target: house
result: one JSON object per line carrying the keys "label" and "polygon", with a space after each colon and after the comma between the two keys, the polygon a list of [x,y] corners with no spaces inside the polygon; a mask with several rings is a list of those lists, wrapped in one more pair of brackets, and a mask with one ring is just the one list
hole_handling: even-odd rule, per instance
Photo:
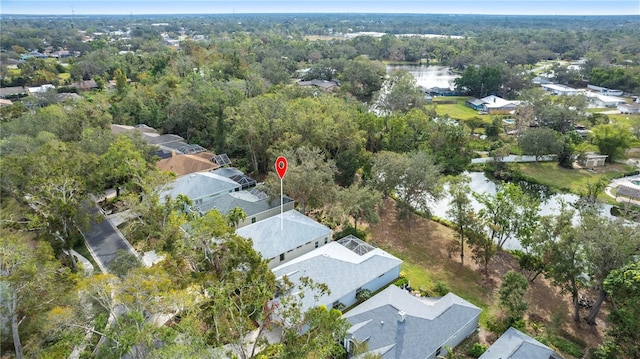
{"label": "house", "polygon": [[135,126],[123,125],[113,124],[110,126],[113,134],[119,134],[128,132],[132,132],[136,131],[142,133],[153,133],[158,134],[157,130],[153,128],[143,124],[139,124]]}
{"label": "house", "polygon": [[518,359],[522,358],[533,359],[564,359],[550,348],[525,334],[512,327],[511,327],[501,335],[478,359]]}
{"label": "house", "polygon": [[[219,196],[211,200],[194,207],[193,209],[203,215],[212,210],[216,210],[225,215],[233,209],[237,207],[242,209],[246,215],[245,219],[238,222],[236,227],[240,228],[277,215],[281,213],[281,199],[276,199],[270,200],[265,193],[254,188],[252,189],[229,193]],[[282,212],[288,211],[294,209],[294,201],[287,196],[283,196],[282,201],[283,205]]]}
{"label": "house", "polygon": [[33,87],[27,87],[27,93],[32,95],[41,94],[45,93],[50,90],[55,90],[55,86],[51,84],[46,84],[41,86]]}
{"label": "house", "polygon": [[509,101],[494,95],[490,95],[479,100],[483,102],[482,111],[491,114],[509,114],[513,112],[520,103],[520,101]]}
{"label": "house", "polygon": [[605,162],[608,155],[602,155],[591,153],[585,155],[578,158],[578,164],[581,166],[586,168],[603,167],[605,166]]}
{"label": "house", "polygon": [[237,229],[237,234],[241,236],[252,240],[254,249],[269,261],[269,268],[273,268],[296,258],[315,249],[328,244],[331,239],[332,231],[329,227],[319,223],[295,210],[290,210],[277,215]]}
{"label": "house", "polygon": [[618,97],[612,96],[596,93],[586,92],[585,94],[589,100],[590,103],[595,107],[615,107],[626,102],[624,99]]}
{"label": "house", "polygon": [[5,99],[0,99],[0,107],[11,106],[13,104],[11,100]]}
{"label": "house", "polygon": [[302,289],[305,293],[301,305],[303,312],[320,305],[324,305],[329,309],[343,306],[348,308],[357,302],[356,295],[363,290],[376,291],[398,278],[402,261],[392,255],[353,236],[348,236],[307,253],[273,269],[276,278],[281,279],[285,277],[294,284],[299,283],[302,277],[309,277],[316,283],[324,283],[331,292],[316,298],[310,289]]}
{"label": "house", "polygon": [[200,172],[178,177],[173,183],[173,188],[162,194],[161,199],[168,195],[172,198],[177,198],[178,195],[186,195],[192,200],[195,206],[197,206],[204,202],[225,194],[241,190],[240,184],[228,178],[208,172]]}
{"label": "house", "polygon": [[432,96],[459,96],[460,92],[448,87],[447,88],[441,87],[433,87],[428,89],[427,90],[428,94]]}
{"label": "house", "polygon": [[[218,168],[220,166],[207,159],[196,155],[189,155],[177,154],[176,151],[172,151],[170,157],[162,159],[156,163],[157,167],[165,171],[169,171],[174,173],[178,176],[181,176],[197,172],[213,170]],[[210,158],[214,155],[209,152]]]}
{"label": "house", "polygon": [[22,97],[27,95],[25,88],[18,86],[14,87],[8,87],[0,88],[0,98],[6,99],[9,98],[17,98]]}
{"label": "house", "polygon": [[603,87],[602,87],[589,84],[587,86],[588,89],[593,90],[600,94],[604,95],[617,96],[621,96],[623,95],[623,91],[614,89],[610,89]]}
{"label": "house", "polygon": [[85,81],[80,81],[72,83],[69,87],[75,88],[79,90],[85,91],[89,90],[98,89],[99,87],[96,82],[95,80],[83,80]]}
{"label": "house", "polygon": [[325,91],[329,91],[334,89],[340,86],[339,82],[335,80],[326,80],[312,79],[314,80],[306,81],[298,81],[297,84],[298,86],[309,87],[316,87],[320,88]]}
{"label": "house", "polygon": [[556,95],[575,95],[579,93],[579,91],[578,90],[565,85],[557,84],[541,84],[541,87],[546,91]]}
{"label": "house", "polygon": [[452,293],[440,298],[424,297],[417,297],[393,284],[382,291],[346,313],[343,317],[349,321],[352,326],[347,332],[345,347],[349,353],[353,353],[355,343],[366,343],[369,353],[380,355],[384,359],[407,358],[434,359],[446,355],[446,347],[454,348],[477,330],[481,309]]}
{"label": "house", "polygon": [[617,105],[617,108],[621,113],[626,114],[635,114],[640,113],[640,96],[638,96],[635,102],[631,103],[625,103]]}
{"label": "house", "polygon": [[481,100],[476,98],[471,98],[467,100],[466,99],[465,104],[466,106],[478,111],[483,110],[484,101]]}

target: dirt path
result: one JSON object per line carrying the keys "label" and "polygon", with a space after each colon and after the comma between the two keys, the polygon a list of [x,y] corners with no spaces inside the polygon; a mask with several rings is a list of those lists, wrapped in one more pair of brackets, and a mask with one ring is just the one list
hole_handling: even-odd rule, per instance
{"label": "dirt path", "polygon": [[[502,276],[509,270],[520,270],[517,261],[508,252],[499,252],[492,259],[488,268],[489,276],[484,276],[477,264],[473,262],[470,248],[465,248],[465,263],[463,268],[460,263],[460,255],[458,251],[452,253],[450,258],[448,248],[455,239],[455,233],[449,228],[433,221],[413,215],[410,220],[398,220],[394,200],[387,199],[380,213],[380,223],[369,226],[368,230],[372,244],[389,251],[406,261],[425,269],[432,279],[446,281],[455,294],[457,288],[463,288],[465,292],[470,292],[489,306],[489,310],[497,310],[496,302]],[[542,274],[531,285],[527,293],[528,306],[527,317],[529,323],[536,323],[535,327],[530,326],[529,334],[535,335],[535,328],[539,330],[550,322],[552,315],[555,311],[565,312],[562,330],[571,336],[578,338],[592,348],[602,342],[606,314],[606,310],[601,311],[597,326],[593,327],[583,323],[576,323],[572,320],[570,297],[559,292]],[[495,335],[481,329],[480,340],[488,344],[496,340]],[[583,317],[588,313],[582,312]]]}

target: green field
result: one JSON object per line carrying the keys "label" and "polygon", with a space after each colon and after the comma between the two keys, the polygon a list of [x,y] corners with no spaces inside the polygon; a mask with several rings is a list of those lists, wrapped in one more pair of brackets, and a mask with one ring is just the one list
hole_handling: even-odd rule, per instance
{"label": "green field", "polygon": [[[487,115],[479,115],[477,111],[470,108],[465,105],[465,101],[471,97],[459,96],[457,97],[453,96],[451,97],[441,97],[434,99],[433,103],[436,104],[436,112],[438,116],[443,117],[446,115],[454,119],[462,120],[466,120],[470,119],[474,117],[478,117],[482,119],[487,123],[491,123],[491,116]],[[458,102],[455,104],[439,104],[438,101],[448,101],[455,100]]]}
{"label": "green field", "polygon": [[577,194],[581,194],[585,192],[588,184],[594,185],[602,177],[608,179],[617,178],[622,176],[632,168],[622,164],[609,164],[595,172],[582,169],[567,169],[558,166],[556,162],[545,162],[543,163],[517,163],[509,165],[513,168],[532,178],[538,183],[545,185],[557,190],[566,191]]}

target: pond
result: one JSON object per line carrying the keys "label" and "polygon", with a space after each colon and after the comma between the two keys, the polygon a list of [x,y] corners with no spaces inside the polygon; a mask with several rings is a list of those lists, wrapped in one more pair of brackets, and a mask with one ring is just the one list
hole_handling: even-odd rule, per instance
{"label": "pond", "polygon": [[[539,215],[555,215],[559,214],[562,202],[569,204],[576,202],[579,198],[577,195],[568,193],[560,193],[552,194],[550,190],[545,186],[528,183],[522,183],[521,186],[525,192],[540,199],[541,202]],[[474,192],[495,195],[497,191],[498,185],[490,179],[482,172],[468,172],[464,173],[471,178],[470,189]],[[447,214],[451,197],[447,195],[443,198],[430,206],[433,215],[442,218],[451,219]],[[505,244],[505,248],[510,249],[522,249],[516,238],[509,238]],[[611,211],[612,205],[603,205],[601,211],[601,215],[612,218]],[[483,206],[472,197],[471,200],[474,211],[479,211]]]}
{"label": "pond", "polygon": [[386,70],[387,74],[390,74],[396,70],[400,69],[404,70],[413,75],[416,80],[417,85],[426,88],[440,87],[449,88],[454,88],[454,80],[459,77],[459,75],[452,73],[450,68],[445,66],[429,65],[401,65],[391,64],[386,66]]}

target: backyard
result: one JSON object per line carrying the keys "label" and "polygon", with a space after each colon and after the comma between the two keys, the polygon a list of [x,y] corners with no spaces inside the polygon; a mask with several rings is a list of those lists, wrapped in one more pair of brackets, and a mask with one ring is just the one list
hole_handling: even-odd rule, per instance
{"label": "backyard", "polygon": [[[503,251],[496,254],[490,263],[488,270],[488,277],[484,275],[478,265],[473,261],[470,249],[466,248],[465,264],[461,266],[459,252],[449,254],[447,249],[456,238],[455,234],[450,228],[425,218],[414,215],[409,221],[398,219],[394,200],[387,199],[382,209],[380,222],[369,226],[370,242],[404,260],[402,270],[409,280],[412,288],[425,290],[431,295],[435,295],[435,289],[438,284],[448,286],[452,292],[483,309],[480,319],[480,331],[477,339],[484,344],[490,344],[498,337],[487,329],[494,313],[500,312],[497,302],[497,293],[504,274],[510,269],[519,270],[517,260],[508,252]],[[532,282],[525,299],[529,302],[526,332],[532,336],[547,338],[552,341],[569,342],[569,346],[583,351],[587,342],[592,348],[602,341],[603,325],[592,327],[582,322],[578,323],[572,321],[569,313],[570,306],[569,297],[561,293],[542,276]],[[551,318],[555,315],[561,317],[563,322],[557,332],[562,336],[550,335],[546,328],[551,327]],[[598,323],[604,323],[606,311],[600,313]],[[565,358],[575,357],[568,353],[562,352]]]}

